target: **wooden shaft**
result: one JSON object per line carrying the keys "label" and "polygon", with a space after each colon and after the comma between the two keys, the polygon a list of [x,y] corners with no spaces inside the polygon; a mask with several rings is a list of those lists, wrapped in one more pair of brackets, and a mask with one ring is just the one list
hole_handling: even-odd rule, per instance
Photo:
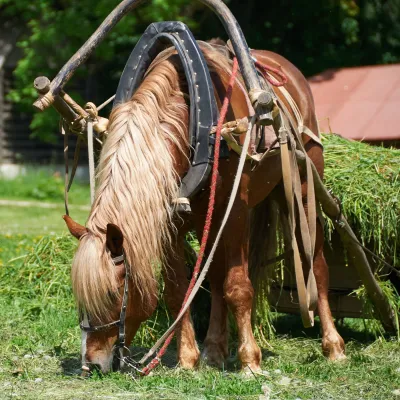
{"label": "wooden shaft", "polygon": [[[85,62],[90,55],[103,40],[109,32],[121,19],[126,14],[145,1],[143,0],[123,0],[119,4],[109,15],[92,35],[74,55],[63,67],[51,83],[48,92],[34,103],[34,107],[41,111],[47,108],[53,103],[55,98],[73,75],[75,71],[81,64]],[[235,18],[227,6],[220,0],[199,0],[210,8],[217,14],[229,36],[235,53],[238,59],[239,65],[248,91],[259,91],[260,93],[273,91],[268,87],[266,91],[261,85],[248,47],[242,31],[239,26]],[[264,104],[259,104],[261,110],[257,113],[265,123],[272,123],[272,118],[269,107]]]}
{"label": "wooden shaft", "polygon": [[[59,96],[54,96],[54,100],[52,105],[56,110],[68,124],[72,124],[78,117],[78,113],[75,112],[64,99]],[[37,78],[36,78],[34,82],[34,86],[37,91],[41,96],[45,96],[48,92],[50,88],[50,80],[46,77],[42,76]]]}
{"label": "wooden shaft", "polygon": [[[320,203],[325,214],[333,221],[335,228],[338,232],[351,260],[352,260],[362,282],[365,286],[368,295],[373,303],[378,316],[386,330],[391,331],[396,331],[396,321],[394,312],[377,281],[375,278],[363,249],[358,243],[357,238],[344,216],[341,214],[340,207],[325,187],[314,165],[311,163],[314,180],[316,198]],[[303,152],[296,150],[296,157],[300,165],[305,168],[305,156]]]}

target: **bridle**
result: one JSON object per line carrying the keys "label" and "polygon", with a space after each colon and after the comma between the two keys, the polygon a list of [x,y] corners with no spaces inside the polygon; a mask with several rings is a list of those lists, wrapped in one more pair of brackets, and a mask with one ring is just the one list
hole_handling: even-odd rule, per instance
{"label": "bridle", "polygon": [[125,331],[126,314],[128,299],[129,283],[130,275],[125,254],[123,251],[123,254],[119,256],[111,258],[114,265],[117,265],[122,262],[124,263],[125,273],[123,295],[119,319],[109,323],[101,325],[92,326],[89,321],[86,327],[81,319],[80,325],[80,329],[84,332],[100,332],[107,331],[115,327],[118,327],[118,340],[115,349],[118,349],[120,354],[120,360],[126,363],[129,361],[129,363],[132,367],[132,361],[129,356],[124,355],[125,350],[130,356],[130,351],[126,344],[126,329]]}

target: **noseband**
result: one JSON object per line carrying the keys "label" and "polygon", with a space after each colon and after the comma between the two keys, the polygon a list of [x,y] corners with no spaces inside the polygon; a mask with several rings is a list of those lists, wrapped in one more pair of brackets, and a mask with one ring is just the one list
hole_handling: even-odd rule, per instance
{"label": "noseband", "polygon": [[86,327],[81,320],[80,325],[80,329],[85,332],[98,332],[110,330],[110,329],[115,327],[119,327],[118,340],[116,347],[118,349],[120,349],[121,357],[123,352],[126,348],[125,341],[126,337],[125,328],[126,313],[128,298],[129,280],[130,276],[126,258],[125,254],[124,252],[121,256],[113,257],[112,260],[115,265],[123,261],[125,270],[124,286],[122,302],[119,319],[115,321],[102,325],[93,326],[89,323]]}

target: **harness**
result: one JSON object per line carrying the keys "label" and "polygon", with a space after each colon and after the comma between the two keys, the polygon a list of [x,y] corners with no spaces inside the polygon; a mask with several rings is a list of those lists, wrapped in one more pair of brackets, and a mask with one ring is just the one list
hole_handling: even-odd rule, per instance
{"label": "harness", "polygon": [[[192,33],[184,23],[174,21],[153,23],[148,27],[135,47],[129,57],[127,63],[121,76],[114,101],[114,107],[130,99],[140,85],[148,68],[157,55],[168,46],[172,44],[175,48],[181,61],[188,84],[190,104],[189,143],[191,148],[190,167],[181,182],[179,198],[189,198],[195,195],[203,186],[209,176],[211,162],[214,152],[214,143],[209,134],[212,127],[217,124],[219,114],[216,101],[212,82],[206,61]],[[186,207],[185,211],[191,210]]]}
{"label": "harness", "polygon": [[88,325],[86,325],[81,321],[80,324],[80,329],[85,332],[100,332],[109,330],[115,327],[118,327],[118,340],[115,348],[119,350],[121,360],[125,359],[124,353],[125,349],[129,354],[129,349],[126,345],[126,333],[125,326],[127,305],[128,303],[129,281],[130,277],[129,268],[127,268],[127,262],[126,257],[124,252],[121,256],[113,257],[112,262],[116,265],[122,262],[124,263],[125,273],[124,283],[123,294],[120,313],[119,319],[109,323],[101,325],[92,326],[88,320]]}
{"label": "harness", "polygon": [[[153,61],[159,53],[172,44],[175,48],[181,61],[188,85],[190,104],[189,143],[191,147],[190,167],[187,173],[181,181],[180,194],[177,203],[178,211],[190,211],[190,204],[188,199],[196,194],[204,185],[209,175],[214,154],[215,139],[211,135],[215,133],[219,115],[212,82],[206,61],[199,46],[187,26],[181,22],[160,22],[151,24],[146,30],[130,55],[120,79],[114,100],[114,107],[127,101],[132,97],[142,82],[147,71]],[[125,272],[124,290],[119,319],[103,325],[94,326],[90,325],[86,326],[81,321],[80,326],[84,332],[99,332],[118,327],[118,340],[116,346],[120,353],[120,360],[136,368],[139,366],[123,353],[130,350],[126,347],[125,334],[125,324],[129,285],[129,274],[124,253],[123,255],[112,259],[114,263],[124,262]],[[246,117],[243,125],[240,129],[240,121],[229,129],[230,122],[225,124],[221,134],[224,140],[220,141],[228,151],[227,142],[231,149],[239,154],[248,152],[242,150],[248,146],[242,146],[235,141],[231,134],[241,134],[247,131],[252,131],[250,121]],[[284,93],[296,117],[297,126],[302,125],[300,113],[294,101],[286,90]],[[257,155],[244,155],[243,162],[247,159],[259,161],[265,156],[275,155],[276,151],[268,152]],[[316,292],[312,290],[311,304],[305,301],[303,313],[308,315],[309,309],[315,307]],[[296,264],[299,268],[298,274],[302,274],[301,263],[298,259]],[[285,147],[284,143],[278,135],[277,140]],[[310,275],[313,279],[312,269],[310,260]],[[270,75],[268,81],[273,82],[274,77]],[[294,238],[293,248],[297,244]],[[301,287],[306,288],[303,281]],[[308,296],[304,292],[303,299]],[[208,269],[204,267],[203,274]],[[292,223],[292,230],[296,224]]]}

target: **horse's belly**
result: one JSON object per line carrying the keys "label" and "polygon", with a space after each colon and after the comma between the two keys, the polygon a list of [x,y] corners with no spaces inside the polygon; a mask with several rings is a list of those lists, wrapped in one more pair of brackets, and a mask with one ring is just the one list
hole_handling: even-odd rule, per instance
{"label": "horse's belly", "polygon": [[253,171],[248,171],[248,206],[251,208],[255,206],[268,196],[273,189],[282,179],[281,160],[280,155],[279,154],[263,159]]}

